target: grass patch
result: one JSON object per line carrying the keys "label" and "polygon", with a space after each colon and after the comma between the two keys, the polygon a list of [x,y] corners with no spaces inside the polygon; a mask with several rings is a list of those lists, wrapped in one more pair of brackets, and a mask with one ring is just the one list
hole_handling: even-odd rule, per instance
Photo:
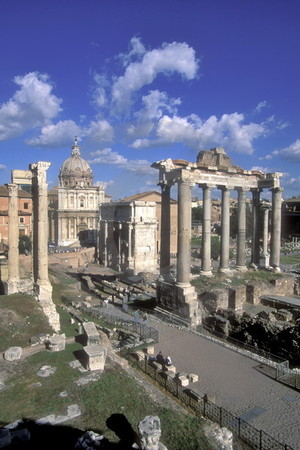
{"label": "grass patch", "polygon": [[[118,440],[113,432],[106,427],[105,421],[112,413],[124,413],[135,430],[137,430],[137,424],[147,415],[158,415],[161,421],[162,431],[162,441],[170,450],[185,448],[193,449],[208,448],[203,432],[203,421],[195,416],[162,406],[149,396],[142,386],[126,372],[118,366],[110,362],[98,381],[78,388],[74,381],[82,376],[79,371],[70,367],[68,363],[74,359],[74,352],[81,348],[79,344],[72,344],[67,346],[65,351],[56,353],[43,352],[33,355],[26,360],[22,367],[22,373],[15,378],[10,380],[8,390],[1,393],[2,406],[0,412],[0,422],[7,423],[23,417],[36,419],[49,414],[65,414],[68,405],[75,403],[79,404],[83,415],[68,424],[81,429],[101,430],[112,441]],[[42,378],[35,375],[41,366],[46,364],[56,368],[56,372],[48,378]],[[66,390],[69,397],[59,397],[59,393]],[[42,383],[41,387],[32,386],[38,382]]]}
{"label": "grass patch", "polygon": [[297,264],[299,267],[300,263],[300,254],[288,254],[286,255],[282,255],[280,256],[280,260],[282,264]]}
{"label": "grass patch", "polygon": [[12,345],[24,347],[28,346],[31,337],[41,333],[54,333],[48,322],[39,305],[31,296],[22,294],[15,294],[10,296],[0,295],[0,302],[1,323],[0,330],[0,350],[3,351]]}

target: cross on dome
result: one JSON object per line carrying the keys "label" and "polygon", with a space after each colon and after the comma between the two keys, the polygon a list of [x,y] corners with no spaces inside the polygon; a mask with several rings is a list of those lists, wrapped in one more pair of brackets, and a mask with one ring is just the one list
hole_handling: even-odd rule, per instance
{"label": "cross on dome", "polygon": [[72,147],[72,156],[80,156],[80,150],[78,144],[78,140],[77,136],[75,136],[74,141],[74,145]]}

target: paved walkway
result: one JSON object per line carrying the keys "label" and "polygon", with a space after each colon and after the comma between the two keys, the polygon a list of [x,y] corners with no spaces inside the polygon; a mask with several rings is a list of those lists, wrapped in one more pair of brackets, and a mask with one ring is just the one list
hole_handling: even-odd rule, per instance
{"label": "paved walkway", "polygon": [[263,430],[282,443],[288,444],[295,449],[300,449],[300,393],[271,379],[255,369],[259,363],[198,335],[179,329],[157,321],[151,318],[148,323],[159,330],[159,343],[154,347],[157,353],[160,349],[164,355],[170,354],[178,372],[194,373],[199,375],[199,382],[191,385],[192,389],[200,393],[215,396],[215,402],[237,416],[241,416],[257,429]]}

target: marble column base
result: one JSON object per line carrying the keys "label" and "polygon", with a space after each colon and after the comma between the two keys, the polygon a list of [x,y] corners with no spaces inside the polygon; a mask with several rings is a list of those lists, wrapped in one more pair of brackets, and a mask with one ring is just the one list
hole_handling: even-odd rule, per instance
{"label": "marble column base", "polygon": [[235,269],[240,272],[246,272],[248,270],[246,266],[244,265],[242,266],[236,266]]}
{"label": "marble column base", "polygon": [[200,270],[200,275],[206,276],[210,277],[213,276],[213,272],[210,270],[211,271]]}

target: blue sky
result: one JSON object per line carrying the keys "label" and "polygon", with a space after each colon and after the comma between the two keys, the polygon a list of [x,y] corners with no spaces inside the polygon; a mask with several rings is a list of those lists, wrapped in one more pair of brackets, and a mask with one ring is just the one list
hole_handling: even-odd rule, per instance
{"label": "blue sky", "polygon": [[300,88],[300,3],[296,0],[212,0],[208,2],[197,0],[25,0],[1,0],[0,8],[0,184],[10,182],[10,169],[27,169],[29,164],[40,160],[53,162],[48,174],[49,187],[56,185],[60,166],[70,155],[74,135],[78,136],[82,157],[89,161],[94,174],[95,183],[105,182],[107,191],[114,199],[157,188],[158,172],[150,167],[152,162],[168,158],[195,161],[199,150],[223,147],[234,163],[246,169],[259,168],[266,172],[283,172],[284,199],[300,193]]}

